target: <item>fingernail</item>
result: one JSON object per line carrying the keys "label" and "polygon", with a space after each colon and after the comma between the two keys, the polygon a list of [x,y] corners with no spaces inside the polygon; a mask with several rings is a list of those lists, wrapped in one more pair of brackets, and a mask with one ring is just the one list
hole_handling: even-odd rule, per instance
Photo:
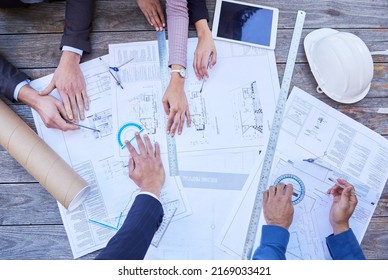
{"label": "fingernail", "polygon": [[139,133],[137,132],[134,133],[136,134],[134,135],[139,136]]}
{"label": "fingernail", "polygon": [[69,114],[71,115],[68,115],[69,119],[73,119],[73,115]]}

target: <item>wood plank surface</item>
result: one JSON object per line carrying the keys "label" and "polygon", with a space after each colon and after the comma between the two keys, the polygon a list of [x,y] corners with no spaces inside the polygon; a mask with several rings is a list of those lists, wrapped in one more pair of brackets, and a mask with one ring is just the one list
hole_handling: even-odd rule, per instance
{"label": "wood plank surface", "polygon": [[[73,258],[56,202],[35,179],[24,170],[4,149],[0,146],[0,259],[69,259]],[[367,1],[363,0],[322,1],[306,0],[274,1],[264,0],[260,1],[248,0],[250,2],[280,8],[279,27],[275,52],[280,81],[283,75],[297,10],[304,10],[307,14],[302,39],[310,32],[320,27],[329,27],[356,34],[363,40],[371,51],[388,50],[388,1],[384,0]],[[35,4],[26,9],[0,9],[0,53],[24,71],[34,79],[52,73],[56,68],[60,55],[59,45],[63,30],[65,2]],[[377,113],[380,108],[388,108],[388,56],[374,56],[374,76],[371,89],[366,98],[356,104],[348,105],[337,103],[326,96],[315,91],[316,83],[308,66],[302,43],[301,43],[294,72],[293,85],[297,86],[368,127],[388,139],[388,114]],[[107,54],[109,44],[151,40],[156,40],[156,35],[143,16],[135,1],[121,0],[96,0],[91,38],[93,50],[91,54],[84,54],[83,61]],[[387,183],[361,245],[368,259],[388,259],[388,183]],[[35,129],[30,109],[25,105],[4,100],[31,128]],[[216,0],[207,0],[210,16],[210,27],[212,22]],[[98,252],[94,252],[80,259],[93,259]],[[196,34],[191,25],[189,35],[194,38]]]}

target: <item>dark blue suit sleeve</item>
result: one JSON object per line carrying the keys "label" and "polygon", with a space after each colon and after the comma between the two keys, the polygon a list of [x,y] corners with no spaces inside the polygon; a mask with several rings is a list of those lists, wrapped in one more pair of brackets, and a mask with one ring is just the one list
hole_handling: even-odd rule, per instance
{"label": "dark blue suit sleeve", "polygon": [[264,225],[262,228],[262,232],[260,244],[253,255],[252,259],[257,260],[284,260],[286,259],[285,255],[290,235],[286,229],[282,227],[271,225]]}
{"label": "dark blue suit sleeve", "polygon": [[13,94],[16,87],[19,83],[29,78],[26,74],[22,72],[13,65],[2,56],[0,54],[0,94],[1,94],[5,95],[11,102],[13,99]]}
{"label": "dark blue suit sleeve", "polygon": [[66,0],[65,24],[64,31],[61,43],[61,49],[64,45],[80,49],[86,52],[91,52],[91,43],[89,37],[90,29],[91,31],[93,12],[94,4],[94,0]]}
{"label": "dark blue suit sleeve", "polygon": [[193,24],[199,20],[203,19],[207,19],[205,20],[209,21],[209,15],[208,10],[206,4],[206,0],[188,0],[189,19],[189,23],[192,24]]}
{"label": "dark blue suit sleeve", "polygon": [[154,235],[161,223],[163,218],[163,209],[161,204],[158,200],[151,196],[146,194],[138,194],[131,208],[123,225],[107,244],[106,248],[102,250],[96,259],[130,260],[136,260],[143,259],[146,253]]}
{"label": "dark blue suit sleeve", "polygon": [[366,259],[363,252],[352,230],[350,228],[349,230],[339,234],[335,235],[331,235],[326,238],[326,242],[331,256],[334,260],[361,260]]}

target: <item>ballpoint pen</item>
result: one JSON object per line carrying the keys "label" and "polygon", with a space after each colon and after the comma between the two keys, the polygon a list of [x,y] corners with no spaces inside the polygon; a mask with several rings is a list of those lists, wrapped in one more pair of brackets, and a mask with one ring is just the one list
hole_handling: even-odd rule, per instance
{"label": "ballpoint pen", "polygon": [[309,159],[304,159],[302,160],[316,165],[329,170],[332,171],[333,171],[332,166],[328,164],[318,158],[307,158]]}
{"label": "ballpoint pen", "polygon": [[[213,53],[214,52],[211,52],[209,56],[207,67],[208,70],[209,67],[212,59]],[[203,87],[206,79],[204,78],[203,77],[203,81],[201,86],[200,93],[202,93]]]}
{"label": "ballpoint pen", "polygon": [[76,123],[75,122],[67,121],[67,123],[81,127],[87,129],[98,132],[100,132],[100,130],[86,126]]}

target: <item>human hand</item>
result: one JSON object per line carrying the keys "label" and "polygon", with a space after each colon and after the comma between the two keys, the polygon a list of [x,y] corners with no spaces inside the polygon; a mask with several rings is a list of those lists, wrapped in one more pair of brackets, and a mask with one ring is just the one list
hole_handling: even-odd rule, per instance
{"label": "human hand", "polygon": [[196,49],[194,55],[193,67],[196,75],[198,79],[209,78],[208,70],[209,66],[211,68],[216,64],[217,58],[217,53],[214,41],[206,19],[203,19],[196,22],[195,24],[197,31],[198,37],[198,41]]}
{"label": "human hand", "polygon": [[282,227],[288,230],[291,224],[293,219],[294,209],[292,202],[293,188],[292,184],[279,183],[276,187],[271,185],[268,190],[263,193],[263,211],[265,219],[268,225],[274,225]]}
{"label": "human hand", "polygon": [[166,26],[165,21],[164,15],[160,0],[137,0],[137,3],[150,25],[154,27],[156,31],[162,31],[165,26]]}
{"label": "human hand", "polygon": [[79,65],[80,59],[80,55],[77,54],[70,51],[63,51],[60,62],[49,85],[39,94],[44,95],[48,95],[56,88],[57,88],[62,99],[66,112],[67,117],[71,120],[76,121],[78,120],[78,113],[81,120],[85,118],[84,109],[89,110],[89,104],[84,77]]}
{"label": "human hand", "polygon": [[[345,231],[349,230],[349,220],[353,213],[358,202],[355,192],[354,186],[346,181],[341,179],[337,179],[337,181],[340,185],[335,184],[334,186],[327,191],[327,193],[333,195],[333,203],[330,212],[329,217],[330,223],[333,229],[334,234],[338,234]],[[339,185],[346,186],[343,188]]]}
{"label": "human hand", "polygon": [[17,98],[24,103],[35,109],[40,116],[46,127],[51,128],[56,128],[64,131],[71,130],[79,129],[78,126],[67,123],[65,119],[66,115],[65,109],[63,105],[59,100],[54,97],[50,96],[40,96],[36,90],[32,88],[28,85],[24,85],[21,89]]}
{"label": "human hand", "polygon": [[187,126],[190,127],[191,125],[191,119],[188,104],[187,98],[184,91],[184,83],[185,79],[178,76],[179,74],[175,73],[173,76],[172,74],[170,82],[167,88],[162,100],[165,112],[168,116],[167,127],[166,127],[168,135],[174,136],[177,129],[180,136],[184,125],[185,118],[187,118]]}
{"label": "human hand", "polygon": [[160,148],[159,144],[155,141],[155,151],[149,138],[145,133],[144,138],[144,143],[139,134],[140,133],[135,133],[137,144],[139,148],[139,154],[129,141],[126,141],[126,146],[129,151],[131,156],[129,160],[129,177],[139,186],[142,191],[150,192],[154,194],[158,197],[160,197],[160,192],[165,180],[165,173],[163,165],[161,160],[160,153]]}

